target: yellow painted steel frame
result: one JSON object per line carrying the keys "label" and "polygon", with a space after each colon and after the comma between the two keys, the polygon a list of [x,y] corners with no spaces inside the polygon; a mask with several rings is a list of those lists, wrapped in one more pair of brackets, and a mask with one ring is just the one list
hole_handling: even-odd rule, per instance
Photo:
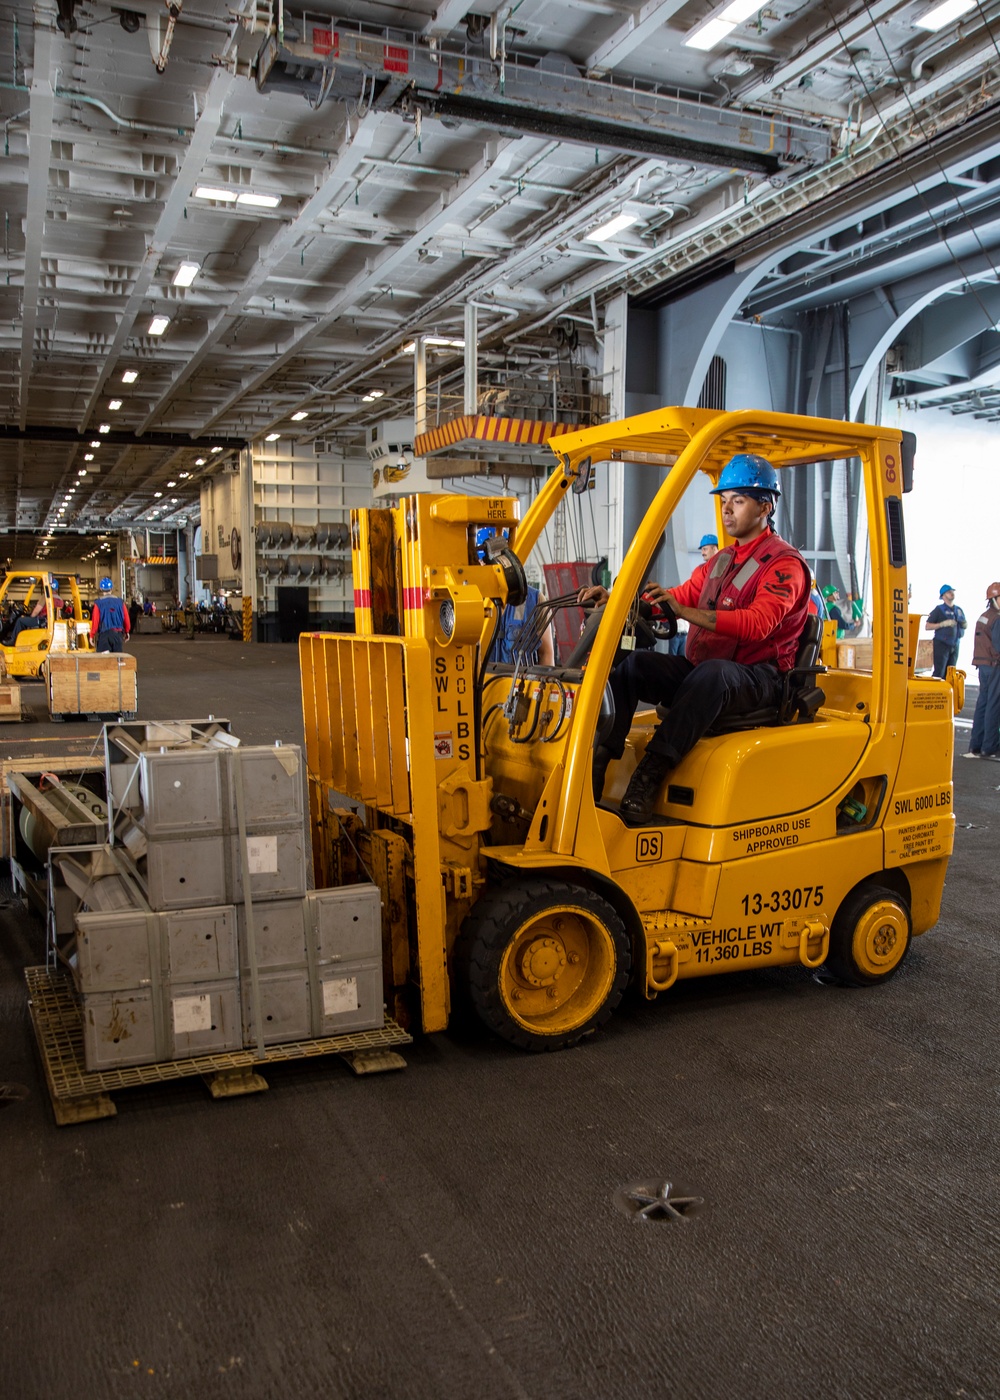
{"label": "yellow painted steel frame", "polygon": [[[824,959],[833,916],[842,900],[861,880],[881,877],[890,885],[901,870],[909,890],[915,934],[936,921],[947,858],[952,848],[952,688],[914,674],[907,636],[906,565],[890,556],[888,502],[901,527],[901,434],[888,428],[753,411],[725,414],[671,407],[616,423],[561,436],[551,446],[561,462],[519,528],[519,551],[524,558],[567,490],[588,467],[629,451],[676,457],[626,554],[582,680],[575,689],[572,717],[564,744],[514,749],[495,728],[486,735],[487,765],[496,789],[535,812],[525,840],[489,850],[491,858],[528,872],[577,869],[581,878],[603,877],[622,894],[644,928],[649,995],[682,977],[724,970],[736,955],[743,966],[795,961],[812,966]],[[593,744],[604,687],[632,604],[676,504],[701,471],[712,481],[735,452],[760,452],[782,471],[824,460],[861,459],[872,559],[873,658],[870,673],[832,671],[821,680],[827,699],[813,724],[760,729],[702,740],[677,768],[655,823],[636,831],[593,803],[590,778]],[[638,715],[610,794],[618,798],[656,723],[653,716]],[[852,793],[866,814],[855,826],[843,811]]]}
{"label": "yellow painted steel frame", "polygon": [[[616,423],[561,436],[553,449],[562,458],[563,469],[556,471],[526,516],[518,536],[524,554],[532,547],[565,489],[585,458],[608,461],[614,448],[677,453],[676,463],[666,476],[626,554],[584,676],[565,754],[566,772],[552,824],[551,851],[564,856],[578,856],[581,814],[594,806],[584,801],[589,786],[591,750],[604,688],[631,603],[644,584],[651,557],[679,500],[700,470],[713,481],[734,452],[759,452],[779,468],[859,455],[863,464],[870,519],[883,520],[882,504],[888,495],[901,496],[900,431],[791,415],[748,411],[734,413],[668,408]],[[902,649],[902,668],[895,666],[897,684],[890,686],[892,631],[884,628],[871,708],[883,728],[901,725],[906,709],[906,648]],[[906,598],[906,567],[890,569],[885,528],[876,528],[872,537],[873,611],[888,619],[894,616],[893,596]],[[587,848],[592,857],[594,829],[588,821]]]}
{"label": "yellow painted steel frame", "polygon": [[[30,609],[37,590],[46,604],[46,621],[43,627],[22,631],[15,644],[0,646],[9,674],[21,677],[37,677],[50,652],[63,652],[70,649],[69,627],[75,630],[75,650],[91,650],[88,626],[83,616],[80,595],[75,576],[65,575],[50,575],[49,571],[13,570],[8,572],[0,584],[0,603],[23,588],[24,596],[17,599]],[[52,591],[50,579],[54,577],[68,584],[74,615],[72,621],[56,618],[56,607],[66,599]]]}
{"label": "yellow painted steel frame", "polygon": [[[826,957],[833,915],[853,887],[873,877],[908,893],[914,934],[934,924],[952,841],[952,690],[943,682],[914,676],[906,607],[906,569],[889,533],[902,528],[900,433],[891,429],[780,414],[670,408],[563,436],[550,444],[560,463],[519,526],[515,500],[428,495],[405,498],[370,530],[376,512],[356,511],[352,517],[357,636],[301,638],[304,713],[318,884],[329,876],[331,793],[366,804],[370,829],[389,829],[406,842],[412,859],[421,1019],[426,1031],[447,1023],[449,959],[457,930],[485,883],[487,858],[528,875],[546,873],[598,887],[629,925],[649,996],[682,978],[745,966],[795,962],[814,967]],[[712,484],[730,456],[739,451],[762,453],[781,471],[847,457],[861,461],[871,546],[873,640],[870,672],[831,670],[821,679],[826,698],[814,722],[703,738],[675,771],[654,825],[636,830],[593,801],[590,772],[602,695],[628,615],[675,505],[701,472]],[[481,652],[505,589],[499,570],[480,561],[473,545],[478,524],[516,529],[517,554],[525,560],[555,510],[586,465],[630,456],[672,464],[624,558],[584,673],[555,682],[540,672],[526,677],[537,725],[522,744],[498,710],[511,682],[490,674],[482,701],[486,720],[473,713]],[[373,636],[372,587],[393,575],[401,636]],[[609,771],[610,795],[618,797],[656,722],[639,713],[624,758]],[[503,814],[490,808],[497,793],[504,797]]]}

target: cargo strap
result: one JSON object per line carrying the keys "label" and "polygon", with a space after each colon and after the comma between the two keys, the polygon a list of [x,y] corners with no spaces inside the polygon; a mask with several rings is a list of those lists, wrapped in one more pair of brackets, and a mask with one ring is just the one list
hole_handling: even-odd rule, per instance
{"label": "cargo strap", "polygon": [[251,1003],[255,1031],[257,1055],[262,1059],[266,1057],[263,1035],[262,1011],[253,906],[250,883],[244,786],[242,768],[242,755],[237,748],[231,752],[231,768],[236,810],[244,906],[246,918],[246,943],[251,985]]}

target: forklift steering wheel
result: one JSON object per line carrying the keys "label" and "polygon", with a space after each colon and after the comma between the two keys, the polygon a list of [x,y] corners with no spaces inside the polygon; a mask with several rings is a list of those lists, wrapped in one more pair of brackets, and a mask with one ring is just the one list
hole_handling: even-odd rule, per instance
{"label": "forklift steering wheel", "polygon": [[[643,645],[648,648],[660,640],[669,640],[677,634],[677,618],[667,603],[660,602],[664,615],[654,621],[638,618],[636,622],[636,633]],[[562,664],[567,667],[574,668],[582,666],[593,648],[603,617],[606,605],[601,605],[590,611],[585,621],[583,631],[569,655]]]}
{"label": "forklift steering wheel", "polygon": [[677,635],[678,627],[677,617],[666,600],[660,600],[658,605],[661,610],[662,616],[650,621],[639,620],[639,626],[645,626],[657,641],[670,641]]}

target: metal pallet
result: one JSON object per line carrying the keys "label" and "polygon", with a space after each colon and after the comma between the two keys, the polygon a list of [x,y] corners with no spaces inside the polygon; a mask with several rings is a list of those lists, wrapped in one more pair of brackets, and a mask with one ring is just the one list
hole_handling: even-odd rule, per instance
{"label": "metal pallet", "polygon": [[95,1071],[85,1070],[81,1013],[70,976],[62,970],[37,966],[24,968],[29,995],[29,1008],[57,1125],[62,1126],[116,1115],[117,1109],[109,1095],[116,1090],[201,1075],[214,1098],[225,1098],[266,1090],[269,1086],[259,1071],[268,1064],[333,1054],[344,1057],[357,1075],[405,1067],[405,1061],[393,1048],[411,1043],[413,1038],[390,1018],[377,1029],[268,1047],[263,1058],[250,1050],[195,1056],[181,1060]]}

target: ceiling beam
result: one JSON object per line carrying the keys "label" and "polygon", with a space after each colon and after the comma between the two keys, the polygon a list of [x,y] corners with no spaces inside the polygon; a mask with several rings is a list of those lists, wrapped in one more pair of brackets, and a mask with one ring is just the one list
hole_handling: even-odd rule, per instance
{"label": "ceiling beam", "polygon": [[79,424],[81,433],[86,429],[105,384],[134,328],[161,259],[183,219],[192,188],[200,176],[218,133],[224,106],[236,79],[221,68],[213,74],[194,132],[154,231],[147,245],[146,254],[118,323],[117,330]]}
{"label": "ceiling beam", "polygon": [[382,284],[387,275],[410,258],[446,224],[454,220],[462,209],[487,195],[499,177],[512,163],[517,152],[516,141],[490,142],[486,153],[465,180],[461,181],[448,199],[437,199],[412,236],[403,243],[371,261],[365,271],[356,275],[328,304],[317,321],[296,328],[280,354],[265,367],[243,382],[202,425],[201,431],[207,431],[245,397],[258,391],[289,361],[302,353],[305,346],[335,323],[348,307],[371,289]]}
{"label": "ceiling beam", "polygon": [[385,116],[372,111],[363,118],[352,135],[348,134],[326,171],[318,188],[295,219],[285,224],[262,253],[237,292],[210,325],[201,343],[173,376],[169,386],[137,430],[141,435],[161,416],[176,391],[196,373],[215,346],[271,277],[286,256],[309,234],[337,191],[355,175],[370,153],[373,140]]}
{"label": "ceiling beam", "polygon": [[[245,439],[209,435],[204,438],[180,433],[164,432],[151,432],[140,437],[128,430],[115,430],[100,435],[100,443],[119,446],[206,449],[217,446],[226,451],[243,450],[249,445]],[[28,441],[85,444],[95,437],[92,431],[84,433],[70,428],[35,425],[16,427],[0,424],[0,441]]]}
{"label": "ceiling beam", "polygon": [[590,55],[583,66],[588,70],[609,71],[614,68],[645,42],[686,4],[688,0],[649,0],[639,11],[629,15],[624,24]]}
{"label": "ceiling beam", "polygon": [[24,229],[25,252],[20,369],[20,423],[22,428],[27,421],[34,352],[34,341],[38,312],[38,298],[48,196],[48,182],[53,124],[54,94],[50,73],[53,33],[51,28],[36,25],[34,33],[34,68],[31,86],[28,142],[27,205]]}

